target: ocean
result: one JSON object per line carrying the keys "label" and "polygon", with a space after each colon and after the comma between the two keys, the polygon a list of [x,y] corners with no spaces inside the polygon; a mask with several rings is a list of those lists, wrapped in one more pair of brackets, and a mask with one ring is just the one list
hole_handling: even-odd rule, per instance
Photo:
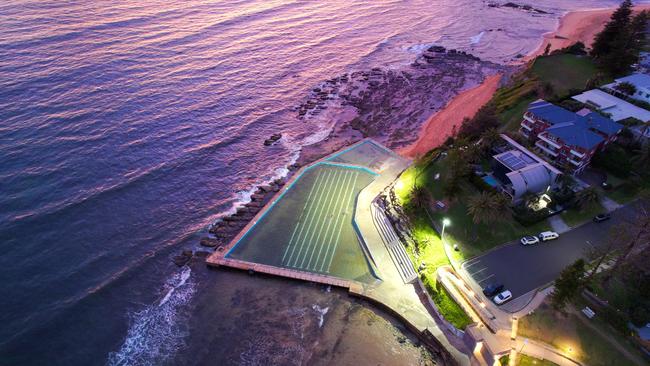
{"label": "ocean", "polygon": [[[615,0],[539,0],[533,5],[546,13],[488,6],[496,1],[462,0],[422,1],[179,1],[32,1],[4,0],[0,5],[0,324],[0,365],[310,364],[349,360],[360,348],[369,347],[368,357],[375,357],[391,340],[380,337],[399,328],[341,293],[317,286],[223,270],[209,270],[199,261],[178,269],[170,259],[184,249],[199,250],[198,242],[210,225],[248,199],[256,186],[286,175],[303,146],[323,140],[332,126],[326,120],[300,121],[294,110],[317,84],[342,73],[409,64],[421,51],[434,44],[462,50],[498,64],[535,50],[545,32],[552,31],[566,10],[612,6]],[[381,329],[364,340],[348,336],[362,329]],[[264,146],[263,141],[278,131],[284,135],[277,145]],[[337,344],[348,333],[345,350]]]}

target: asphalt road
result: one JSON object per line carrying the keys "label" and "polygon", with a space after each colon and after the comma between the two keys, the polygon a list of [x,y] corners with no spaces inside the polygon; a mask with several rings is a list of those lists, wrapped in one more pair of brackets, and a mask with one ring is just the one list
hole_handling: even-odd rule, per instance
{"label": "asphalt road", "polygon": [[594,246],[604,245],[609,236],[610,228],[626,218],[632,217],[635,210],[633,206],[626,206],[613,212],[610,220],[600,223],[590,222],[563,234],[555,240],[528,246],[524,246],[517,240],[474,259],[464,262],[462,266],[478,284],[482,288],[491,283],[497,282],[504,285],[506,289],[511,290],[514,299],[554,280],[562,270],[579,258],[584,257],[588,249]]}

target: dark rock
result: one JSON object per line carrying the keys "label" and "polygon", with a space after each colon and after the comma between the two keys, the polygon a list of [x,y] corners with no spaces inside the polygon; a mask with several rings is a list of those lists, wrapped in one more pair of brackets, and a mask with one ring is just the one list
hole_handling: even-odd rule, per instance
{"label": "dark rock", "polygon": [[200,245],[206,247],[215,247],[219,245],[220,244],[220,240],[211,238],[205,237],[200,240]]}
{"label": "dark rock", "polygon": [[264,141],[264,145],[267,146],[269,146],[273,144],[279,140],[280,138],[281,140],[282,134],[280,133],[276,133],[278,134],[274,134],[269,138]]}
{"label": "dark rock", "polygon": [[196,257],[200,258],[204,258],[208,257],[211,253],[206,251],[196,251],[194,255]]}

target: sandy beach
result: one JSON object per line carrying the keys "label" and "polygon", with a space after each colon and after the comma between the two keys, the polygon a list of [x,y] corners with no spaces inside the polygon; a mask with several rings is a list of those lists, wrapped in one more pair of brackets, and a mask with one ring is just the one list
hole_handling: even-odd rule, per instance
{"label": "sandy beach", "polygon": [[[599,9],[569,12],[560,19],[558,27],[555,31],[545,34],[542,42],[538,48],[523,59],[529,61],[542,54],[549,43],[551,46],[550,51],[567,47],[574,43],[579,41],[584,43],[588,48],[592,44],[597,33],[601,31],[616,8],[610,8],[606,9]],[[635,13],[644,10],[650,10],[650,4],[642,4],[634,6]]]}
{"label": "sandy beach", "polygon": [[465,118],[471,118],[483,105],[489,101],[493,94],[498,88],[501,75],[498,74],[487,77],[483,83],[473,88],[461,93],[454,98],[441,110],[430,117],[423,126],[423,128],[417,141],[411,145],[399,151],[401,155],[412,157],[424,154],[434,148],[443,144],[446,139],[454,134],[460,126]]}

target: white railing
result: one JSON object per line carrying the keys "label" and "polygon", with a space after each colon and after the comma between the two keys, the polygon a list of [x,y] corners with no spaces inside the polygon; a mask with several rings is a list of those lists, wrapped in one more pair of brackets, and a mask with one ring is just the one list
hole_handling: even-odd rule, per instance
{"label": "white railing", "polygon": [[551,156],[556,157],[558,156],[558,152],[554,151],[548,147],[544,145],[541,141],[537,141],[535,144],[535,146],[539,148],[544,152]]}
{"label": "white railing", "polygon": [[543,134],[539,134],[538,137],[539,138],[547,143],[552,146],[556,148],[560,148],[561,146],[555,142],[549,139]]}

